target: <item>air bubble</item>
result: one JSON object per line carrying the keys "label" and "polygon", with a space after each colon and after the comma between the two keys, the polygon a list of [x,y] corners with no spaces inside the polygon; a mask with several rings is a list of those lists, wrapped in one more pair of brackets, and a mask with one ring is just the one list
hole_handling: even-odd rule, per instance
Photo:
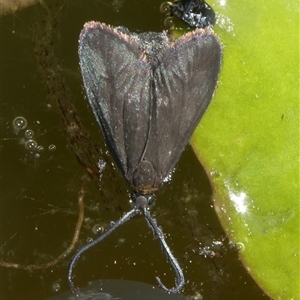
{"label": "air bubble", "polygon": [[56,145],[52,144],[48,146],[48,150],[51,151],[55,151],[56,149]]}
{"label": "air bubble", "polygon": [[160,5],[160,12],[164,14],[168,13],[169,12],[171,7],[170,2],[166,2],[168,1],[164,2]]}
{"label": "air bubble", "polygon": [[88,243],[89,243],[93,241],[93,238],[89,237],[86,239],[87,244]]}
{"label": "air bubble", "polygon": [[53,291],[55,292],[59,292],[61,288],[61,285],[60,284],[56,282],[57,283],[53,283],[52,288]]}
{"label": "air bubble", "polygon": [[25,149],[32,151],[36,150],[37,146],[37,142],[34,140],[27,140],[25,143]]}
{"label": "air bubble", "polygon": [[92,231],[93,233],[97,235],[103,233],[104,229],[103,226],[102,226],[98,224],[97,224],[93,226]]}
{"label": "air bubble", "polygon": [[24,129],[26,128],[28,124],[27,120],[23,117],[21,116],[19,116],[15,118],[12,123],[15,133],[18,134],[19,131]]}
{"label": "air bubble", "polygon": [[43,152],[44,151],[44,147],[40,145],[38,146],[37,146],[36,150],[39,152]]}
{"label": "air bubble", "polygon": [[168,28],[169,29],[173,27],[174,25],[174,19],[171,17],[167,17],[164,21],[164,27]]}
{"label": "air bubble", "polygon": [[25,137],[28,139],[32,139],[34,135],[34,131],[30,129],[27,129],[25,132]]}
{"label": "air bubble", "polygon": [[245,249],[245,245],[241,242],[237,242],[236,245],[237,248],[239,253],[242,253]]}

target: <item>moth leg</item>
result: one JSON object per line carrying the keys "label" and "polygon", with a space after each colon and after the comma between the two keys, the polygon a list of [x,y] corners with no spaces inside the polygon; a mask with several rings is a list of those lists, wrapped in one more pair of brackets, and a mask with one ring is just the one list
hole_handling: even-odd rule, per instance
{"label": "moth leg", "polygon": [[[177,260],[170,249],[165,240],[164,235],[161,228],[157,225],[156,221],[151,215],[148,209],[148,207],[149,206],[145,205],[141,207],[141,208],[149,226],[158,238],[165,253],[169,262],[170,262],[176,274],[175,287],[168,289],[162,282],[159,277],[156,277],[158,283],[162,289],[169,293],[178,293],[183,287],[185,283],[185,280],[183,272]],[[146,198],[143,196],[139,196],[138,199],[141,198]]]}

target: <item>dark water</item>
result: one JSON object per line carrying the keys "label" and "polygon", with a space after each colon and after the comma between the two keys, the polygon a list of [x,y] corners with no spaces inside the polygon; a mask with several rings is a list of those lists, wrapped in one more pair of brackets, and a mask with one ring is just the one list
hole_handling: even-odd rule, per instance
{"label": "dark water", "polygon": [[[78,62],[77,48],[78,36],[85,22],[95,20],[116,26],[123,25],[136,32],[163,30],[164,15],[159,12],[160,1],[105,0],[73,1],[49,1],[46,5],[37,5],[12,15],[1,18],[1,71],[0,84],[1,116],[1,226],[0,231],[1,275],[0,300],[31,299],[43,299],[68,290],[67,269],[70,255],[51,266],[45,264],[60,255],[71,243],[78,215],[78,191],[84,190],[85,216],[79,240],[79,245],[94,237],[93,228],[108,225],[111,220],[116,220],[129,209],[129,190],[121,175],[110,166],[105,169],[101,183],[97,182],[96,158],[101,155],[110,165],[111,159],[101,152],[103,140],[84,96]],[[229,243],[214,211],[211,200],[211,189],[204,171],[189,146],[184,152],[171,180],[162,187],[151,210],[164,230],[168,243],[184,270],[187,282],[183,294],[200,299],[268,299],[249,276],[239,260],[235,247]],[[75,268],[75,283],[82,287],[90,281],[103,278],[134,280],[156,285],[155,276],[159,276],[167,287],[174,286],[174,273],[143,218],[135,218],[123,226],[101,244],[85,254]],[[25,117],[28,123],[26,129],[15,130],[12,121],[19,116]],[[33,142],[28,142],[31,133],[27,129],[33,130]],[[34,147],[35,143],[44,149]]]}

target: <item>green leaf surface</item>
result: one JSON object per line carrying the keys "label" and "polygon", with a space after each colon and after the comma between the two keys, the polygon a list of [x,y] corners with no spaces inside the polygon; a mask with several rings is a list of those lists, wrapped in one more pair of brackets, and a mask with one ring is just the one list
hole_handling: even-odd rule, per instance
{"label": "green leaf surface", "polygon": [[194,135],[192,141],[193,146],[199,158],[206,169],[211,181],[214,192],[215,209],[230,239],[240,246],[240,256],[246,268],[265,292],[275,299],[299,299],[299,1],[234,1],[213,6],[220,17],[214,31],[219,35],[224,47],[223,64],[219,84],[214,99]]}

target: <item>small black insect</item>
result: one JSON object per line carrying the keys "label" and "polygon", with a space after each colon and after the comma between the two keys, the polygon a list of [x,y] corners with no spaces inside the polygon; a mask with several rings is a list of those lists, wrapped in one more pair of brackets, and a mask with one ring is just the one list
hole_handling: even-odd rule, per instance
{"label": "small black insect", "polygon": [[178,18],[183,21],[191,27],[200,28],[204,28],[209,26],[213,26],[215,23],[215,13],[211,6],[208,5],[205,1],[201,0],[180,0],[170,4],[170,15]]}
{"label": "small black insect", "polygon": [[219,40],[210,29],[197,29],[186,34],[174,41],[169,38],[166,32],[159,33],[149,32],[138,34],[129,32],[125,27],[114,28],[98,22],[90,22],[85,24],[79,39],[79,52],[80,64],[85,90],[92,110],[101,128],[107,144],[121,172],[131,186],[136,196],[132,197],[135,207],[92,242],[80,248],[70,262],[68,277],[71,289],[75,294],[79,294],[72,280],[73,267],[81,254],[104,239],[119,226],[134,216],[142,212],[150,227],[157,236],[166,254],[176,273],[176,287],[167,289],[157,277],[159,285],[169,293],[177,293],[184,285],[183,272],[164,239],[164,234],[150,213],[148,207],[151,196],[160,186],[178,161],[193,132],[211,101],[217,82],[220,69],[222,49]]}

